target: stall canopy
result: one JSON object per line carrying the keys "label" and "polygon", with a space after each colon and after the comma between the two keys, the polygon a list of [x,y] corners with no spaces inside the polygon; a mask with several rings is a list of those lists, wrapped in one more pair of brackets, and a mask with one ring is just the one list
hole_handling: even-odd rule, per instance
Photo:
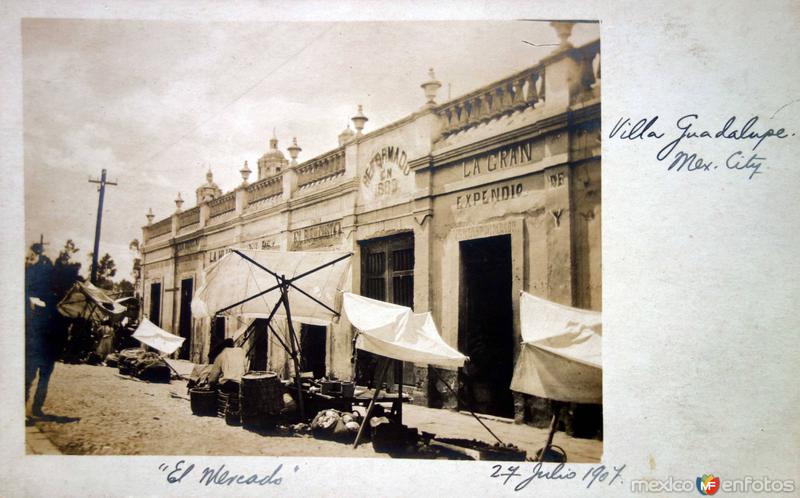
{"label": "stall canopy", "polygon": [[157,350],[166,354],[173,354],[183,343],[185,338],[174,335],[160,328],[151,322],[147,318],[143,318],[140,324],[132,336],[140,342]]}
{"label": "stall canopy", "polygon": [[350,293],[344,293],[343,300],[344,311],[351,324],[359,330],[356,348],[397,360],[451,367],[461,367],[468,358],[444,342],[437,330],[430,313],[413,313],[410,308],[375,300]]}
{"label": "stall canopy", "polygon": [[70,289],[62,300],[58,303],[57,307],[60,313],[65,316],[71,318],[82,318],[97,321],[101,321],[111,317],[122,314],[126,309],[124,306],[116,302],[111,298],[101,289],[88,282],[76,282]]}
{"label": "stall canopy", "polygon": [[[267,318],[281,297],[277,280],[273,274],[263,270],[265,268],[287,279],[296,281],[288,295],[293,320],[316,325],[327,325],[336,317],[341,306],[340,292],[349,284],[350,270],[349,252],[262,251],[242,249],[228,253],[206,270],[201,278],[201,285],[192,301],[192,314],[197,318],[207,318],[222,310],[238,315],[243,318]],[[279,308],[275,315],[285,317],[285,309]],[[327,305],[330,309],[321,306],[307,295]],[[340,258],[336,263],[325,265]],[[240,303],[235,308],[230,305]]]}
{"label": "stall canopy", "polygon": [[584,403],[602,403],[602,375],[601,352],[602,332],[601,313],[564,306],[522,292],[520,303],[520,316],[523,341],[520,354],[516,363],[511,385],[512,390],[558,401]]}

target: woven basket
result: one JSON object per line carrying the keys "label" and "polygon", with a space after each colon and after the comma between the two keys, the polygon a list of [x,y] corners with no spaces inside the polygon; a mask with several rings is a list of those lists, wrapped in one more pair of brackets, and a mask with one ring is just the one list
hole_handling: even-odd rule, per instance
{"label": "woven basket", "polygon": [[217,416],[217,396],[215,391],[195,389],[190,389],[190,399],[192,414],[199,416]]}

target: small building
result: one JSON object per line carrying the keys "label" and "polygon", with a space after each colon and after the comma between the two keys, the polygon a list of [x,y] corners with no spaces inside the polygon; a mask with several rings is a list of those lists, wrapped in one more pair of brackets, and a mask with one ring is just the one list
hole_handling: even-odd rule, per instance
{"label": "small building", "polygon": [[[351,292],[432,312],[444,340],[472,359],[463,372],[440,370],[440,376],[454,384],[476,412],[536,421],[545,419],[544,404],[508,390],[520,343],[519,296],[521,290],[564,304],[595,310],[601,310],[601,276],[600,45],[598,40],[575,49],[562,35],[563,44],[541,62],[445,103],[436,102],[438,83],[432,70],[422,86],[426,101],[420,109],[380,129],[367,131],[367,112],[359,105],[349,127],[339,135],[339,147],[301,162],[299,141],[294,139],[284,155],[273,132],[267,151],[258,161],[254,182],[247,162],[241,169],[242,184],[225,194],[214,184],[211,172],[197,191],[197,205],[183,211],[180,197],[174,214],[155,223],[149,213],[142,252],[144,314],[161,327],[187,338],[179,356],[198,362],[206,362],[211,344],[245,326],[265,327],[264,323],[246,323],[234,316],[209,321],[193,319],[189,306],[203,269],[235,247],[271,250],[341,250],[353,252]],[[304,368],[321,375],[370,383],[372,358],[366,353],[353,353],[353,330],[344,318],[326,327],[299,323]],[[427,366],[403,365],[402,381],[417,403],[440,407],[465,408],[435,381]],[[288,374],[290,362],[282,349],[265,340],[252,346],[254,365]],[[388,382],[399,382],[399,368]]]}

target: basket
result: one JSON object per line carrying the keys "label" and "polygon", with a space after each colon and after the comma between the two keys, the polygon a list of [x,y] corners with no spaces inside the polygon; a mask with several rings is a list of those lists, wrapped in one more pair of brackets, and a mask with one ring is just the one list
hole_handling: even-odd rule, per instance
{"label": "basket", "polygon": [[347,398],[353,397],[355,390],[355,385],[353,382],[331,381],[323,381],[321,384],[321,394],[336,396]]}
{"label": "basket", "polygon": [[196,389],[190,389],[190,401],[192,413],[198,416],[217,416],[217,396],[215,391]]}
{"label": "basket", "polygon": [[217,394],[217,416],[224,419],[228,425],[241,425],[241,417],[239,399],[239,395],[234,393],[230,394],[219,392]]}

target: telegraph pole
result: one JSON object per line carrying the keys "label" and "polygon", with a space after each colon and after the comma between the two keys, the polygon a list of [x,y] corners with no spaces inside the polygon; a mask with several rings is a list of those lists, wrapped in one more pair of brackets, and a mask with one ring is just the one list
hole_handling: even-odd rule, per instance
{"label": "telegraph pole", "polygon": [[98,190],[99,192],[99,197],[97,215],[92,263],[91,278],[91,283],[96,284],[98,260],[101,227],[103,204],[106,185],[116,186],[117,182],[111,182],[106,180],[106,169],[103,167],[100,180],[89,179],[89,183],[95,183],[99,184]]}

